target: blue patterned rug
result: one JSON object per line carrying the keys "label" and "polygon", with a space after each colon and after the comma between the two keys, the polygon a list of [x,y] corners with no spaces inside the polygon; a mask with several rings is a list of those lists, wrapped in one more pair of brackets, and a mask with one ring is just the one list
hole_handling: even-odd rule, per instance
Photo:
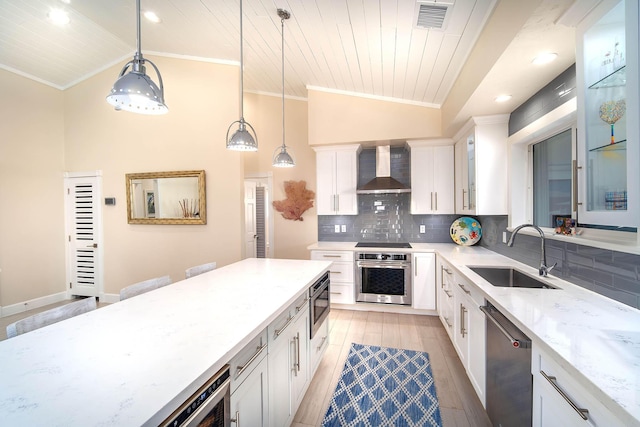
{"label": "blue patterned rug", "polygon": [[424,426],[442,427],[442,422],[428,354],[424,352],[357,344],[353,343],[323,422],[322,426],[356,427],[375,426]]}

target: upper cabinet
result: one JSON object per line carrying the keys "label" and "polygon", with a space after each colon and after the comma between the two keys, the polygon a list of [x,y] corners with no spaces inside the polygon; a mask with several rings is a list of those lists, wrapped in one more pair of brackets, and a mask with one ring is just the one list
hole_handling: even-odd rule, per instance
{"label": "upper cabinet", "polygon": [[[453,140],[445,141],[411,141],[407,143],[411,150],[411,181],[412,185],[411,200],[411,214],[454,214],[454,153]],[[450,145],[432,145],[435,143],[447,143]]]}
{"label": "upper cabinet", "polygon": [[626,227],[638,227],[638,189],[640,181],[637,164],[640,160],[638,145],[640,133],[638,101],[638,2],[634,0],[612,0],[603,2],[577,27],[578,144],[577,162],[578,194],[576,202],[579,222],[585,224],[612,225]]}
{"label": "upper cabinet", "polygon": [[318,215],[357,215],[358,211],[356,190],[358,175],[358,154],[360,150],[360,145],[343,145],[345,146],[315,147],[316,155],[317,190],[316,192],[317,210]]}
{"label": "upper cabinet", "polygon": [[462,129],[455,135],[455,213],[471,215],[504,215],[508,214],[507,199],[507,144],[509,115],[499,115],[472,117]]}

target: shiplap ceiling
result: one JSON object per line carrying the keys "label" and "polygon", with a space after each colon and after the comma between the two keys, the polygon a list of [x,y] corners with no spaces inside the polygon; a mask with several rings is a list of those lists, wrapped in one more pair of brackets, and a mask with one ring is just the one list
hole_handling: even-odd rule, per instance
{"label": "shiplap ceiling", "polygon": [[[439,0],[435,2],[453,3],[446,17],[444,29],[424,29],[416,26],[417,12],[420,2],[415,0],[243,0],[244,16],[245,90],[266,93],[281,93],[281,45],[280,20],[276,12],[279,7],[291,11],[291,19],[285,21],[286,95],[306,98],[308,86],[359,94],[392,98],[436,106],[443,103],[497,1],[493,0]],[[128,61],[136,49],[135,0],[72,0],[68,5],[59,0],[0,0],[0,67],[35,79],[60,89],[65,89],[108,67]],[[173,55],[238,63],[239,59],[239,0],[142,0],[142,10],[153,10],[163,21],[156,25],[142,19],[142,52],[146,55]],[[50,23],[46,15],[52,8],[64,8],[70,15],[71,22],[61,28]],[[543,0],[565,8],[571,0]],[[566,62],[549,74],[566,69]],[[170,82],[165,81],[165,85],[170,92]]]}

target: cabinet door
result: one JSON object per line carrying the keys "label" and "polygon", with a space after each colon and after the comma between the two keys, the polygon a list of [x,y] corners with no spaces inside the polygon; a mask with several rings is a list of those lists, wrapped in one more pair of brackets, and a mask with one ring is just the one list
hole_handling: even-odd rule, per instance
{"label": "cabinet door", "polygon": [[425,253],[423,254],[414,254],[412,263],[413,271],[413,300],[412,307],[415,309],[436,310],[435,275],[435,254],[431,253]]}
{"label": "cabinet door", "polygon": [[269,343],[268,365],[269,391],[269,426],[284,426],[288,425],[289,420],[292,415],[291,388],[291,372],[293,349],[293,344],[287,335],[282,335],[275,341]]}
{"label": "cabinet door", "polygon": [[411,147],[411,214],[429,214],[433,213],[433,151],[434,147]]}
{"label": "cabinet door", "polygon": [[231,409],[231,418],[235,420],[234,425],[239,426],[255,426],[265,427],[269,426],[269,417],[267,369],[267,358],[263,357],[253,370],[231,395],[230,401]]}
{"label": "cabinet door", "polygon": [[[469,147],[475,150],[475,135],[471,133],[457,142],[455,146],[455,180],[456,184],[455,193],[455,211],[459,214],[473,214],[474,210],[471,207],[472,198],[470,189],[475,187],[475,177],[469,175],[470,171],[471,158],[475,159],[475,152],[474,150],[470,156]],[[475,164],[474,162],[471,171],[475,173]],[[475,201],[475,192],[473,196],[473,201]]]}
{"label": "cabinet door", "polygon": [[469,337],[469,323],[468,304],[465,296],[461,289],[457,286],[453,289],[454,299],[454,304],[453,308],[454,314],[454,338],[453,343],[463,366],[467,367],[468,361]]}
{"label": "cabinet door", "polygon": [[290,341],[293,349],[291,368],[292,382],[291,399],[293,406],[293,415],[303,397],[309,382],[309,339],[310,329],[309,308],[302,310],[298,313],[295,323],[293,325]]}
{"label": "cabinet door", "polygon": [[435,146],[433,153],[433,173],[434,213],[441,214],[452,214],[455,212],[454,205],[454,146]]}
{"label": "cabinet door", "polygon": [[335,181],[336,195],[336,201],[335,212],[339,215],[357,215],[358,211],[357,202],[357,153],[356,151],[342,151],[336,151]]}
{"label": "cabinet door", "polygon": [[317,211],[318,215],[331,215],[335,214],[335,196],[336,192],[335,185],[336,162],[335,157],[335,153],[330,151],[318,151],[316,154],[316,162],[317,186],[316,193]]}

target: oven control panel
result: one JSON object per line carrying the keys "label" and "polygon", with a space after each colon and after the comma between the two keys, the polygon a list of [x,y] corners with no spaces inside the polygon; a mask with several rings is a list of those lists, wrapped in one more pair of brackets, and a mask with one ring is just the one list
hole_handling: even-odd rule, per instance
{"label": "oven control panel", "polygon": [[357,260],[372,260],[393,261],[410,261],[410,254],[392,253],[357,253]]}

